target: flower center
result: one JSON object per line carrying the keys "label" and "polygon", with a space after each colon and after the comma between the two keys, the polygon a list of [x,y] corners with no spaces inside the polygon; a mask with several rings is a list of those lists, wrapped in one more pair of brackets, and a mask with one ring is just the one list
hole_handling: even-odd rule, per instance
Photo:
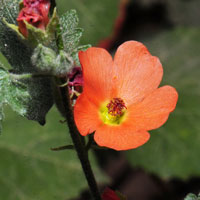
{"label": "flower center", "polygon": [[108,108],[108,113],[113,116],[121,116],[123,113],[124,108],[126,108],[125,104],[122,99],[118,98],[114,98],[109,102],[111,103],[108,103],[106,107]]}
{"label": "flower center", "polygon": [[120,98],[113,98],[110,102],[106,102],[101,106],[100,111],[100,116],[102,120],[105,124],[112,125],[117,125],[121,124],[124,120],[127,107],[125,105],[124,101]]}

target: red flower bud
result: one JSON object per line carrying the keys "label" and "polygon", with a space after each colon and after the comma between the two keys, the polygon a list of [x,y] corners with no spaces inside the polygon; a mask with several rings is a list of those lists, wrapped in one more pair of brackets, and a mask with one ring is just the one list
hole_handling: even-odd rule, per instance
{"label": "red flower bud", "polygon": [[28,32],[25,24],[24,21],[27,21],[28,23],[33,25],[34,26],[43,30],[45,29],[45,24],[43,18],[40,14],[37,9],[35,9],[26,7],[21,10],[17,19],[19,27],[20,32],[26,37],[28,36]]}
{"label": "red flower bud", "polygon": [[37,28],[44,30],[47,25],[49,21],[48,15],[50,7],[50,1],[48,0],[24,0],[23,2],[25,7],[21,10],[19,14],[17,19],[19,27],[20,32],[26,37],[28,36],[28,32],[25,24],[24,21],[26,21],[30,24],[31,24]]}
{"label": "red flower bud", "polygon": [[46,27],[49,21],[48,15],[49,13],[50,6],[50,2],[49,1],[45,1],[41,3],[40,3],[37,8],[38,8],[38,9],[43,17],[43,20],[45,24]]}
{"label": "red flower bud", "polygon": [[23,3],[25,7],[36,7],[40,4],[50,4],[50,1],[48,0],[23,0]]}

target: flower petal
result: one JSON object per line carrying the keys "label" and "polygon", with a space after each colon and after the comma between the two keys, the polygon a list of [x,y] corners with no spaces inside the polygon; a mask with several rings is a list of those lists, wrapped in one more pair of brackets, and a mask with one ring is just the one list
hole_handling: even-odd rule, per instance
{"label": "flower petal", "polygon": [[83,94],[81,94],[78,98],[74,107],[74,116],[75,122],[79,131],[81,135],[85,136],[95,131],[97,126],[101,123],[100,118],[99,120],[98,110],[96,106],[88,100],[86,96]]}
{"label": "flower petal", "polygon": [[127,105],[141,101],[144,97],[156,89],[159,85],[162,78],[163,72],[162,66],[158,58],[151,55],[147,49],[142,43],[134,41],[129,41],[124,43],[118,48],[114,58],[116,76],[118,77],[118,85],[117,83],[118,91],[118,96],[126,101]]}
{"label": "flower petal", "polygon": [[131,126],[128,126],[124,124],[123,124],[119,126],[111,126],[107,125],[99,126],[96,131],[94,135],[94,139],[99,146],[103,146],[117,150],[126,150],[136,148],[142,145],[148,141],[150,137],[149,133],[146,131],[132,131]]}
{"label": "flower petal", "polygon": [[105,50],[101,48],[98,48],[92,47],[84,51],[80,51],[79,54],[80,63],[81,63],[83,71],[84,83],[84,87],[83,92],[86,94],[90,101],[91,101],[98,105],[103,101],[109,98],[112,92],[112,81],[113,61],[111,55]]}
{"label": "flower petal", "polygon": [[176,91],[173,87],[169,86],[164,86],[160,88],[159,88],[153,92],[153,93],[148,96],[140,103],[136,105],[133,105],[129,108],[130,112],[128,117],[131,124],[132,122],[133,126],[135,126],[137,130],[150,130],[155,129],[159,127],[165,123],[168,118],[170,112],[172,112],[175,108],[177,102],[178,96],[177,92]]}

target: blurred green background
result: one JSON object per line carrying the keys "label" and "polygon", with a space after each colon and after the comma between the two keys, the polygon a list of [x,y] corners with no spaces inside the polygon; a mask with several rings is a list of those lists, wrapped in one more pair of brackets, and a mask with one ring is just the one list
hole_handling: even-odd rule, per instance
{"label": "blurred green background", "polygon": [[[144,168],[148,172],[153,173],[164,179],[169,179],[175,177],[183,179],[200,176],[200,162],[199,158],[200,148],[200,74],[200,14],[199,10],[200,4],[200,0],[168,0],[164,1],[160,0],[131,0],[127,9],[127,18],[121,32],[118,36],[115,41],[117,45],[127,40],[138,40],[144,43],[152,54],[159,57],[164,69],[164,76],[161,85],[171,85],[175,87],[179,94],[179,98],[176,110],[171,114],[167,123],[162,127],[157,130],[151,132],[151,138],[148,143],[137,149],[131,150],[124,153],[132,166]],[[67,132],[67,127],[59,122],[61,118],[54,107],[47,116],[47,123],[43,128],[37,123],[19,117],[7,107],[5,109],[5,119],[3,125],[3,131],[0,137],[0,198],[7,200],[18,200],[69,199],[78,196],[82,190],[88,188],[82,173],[79,162],[76,157],[74,151],[54,152],[50,151],[51,147],[61,146],[71,142]],[[84,35],[81,41],[82,44],[88,44],[96,45],[103,39],[109,37],[112,33],[115,20],[119,12],[120,0],[79,0],[71,1],[61,0],[57,2],[59,14],[63,13],[69,9],[76,9],[80,18],[80,27],[84,28]],[[91,153],[91,158],[98,181],[102,183],[106,178],[95,162],[94,156]],[[8,64],[0,53],[0,60],[8,66]]]}

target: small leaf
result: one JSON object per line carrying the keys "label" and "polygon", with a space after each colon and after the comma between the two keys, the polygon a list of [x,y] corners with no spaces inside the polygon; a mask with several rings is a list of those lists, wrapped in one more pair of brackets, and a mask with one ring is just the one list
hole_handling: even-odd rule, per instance
{"label": "small leaf", "polygon": [[77,28],[79,20],[77,14],[75,10],[71,10],[69,11],[68,11],[64,14],[60,16],[60,25],[61,33],[63,41],[64,49],[67,53],[71,54],[74,49],[76,48],[79,43],[80,39],[82,35],[83,30],[79,28]]}

